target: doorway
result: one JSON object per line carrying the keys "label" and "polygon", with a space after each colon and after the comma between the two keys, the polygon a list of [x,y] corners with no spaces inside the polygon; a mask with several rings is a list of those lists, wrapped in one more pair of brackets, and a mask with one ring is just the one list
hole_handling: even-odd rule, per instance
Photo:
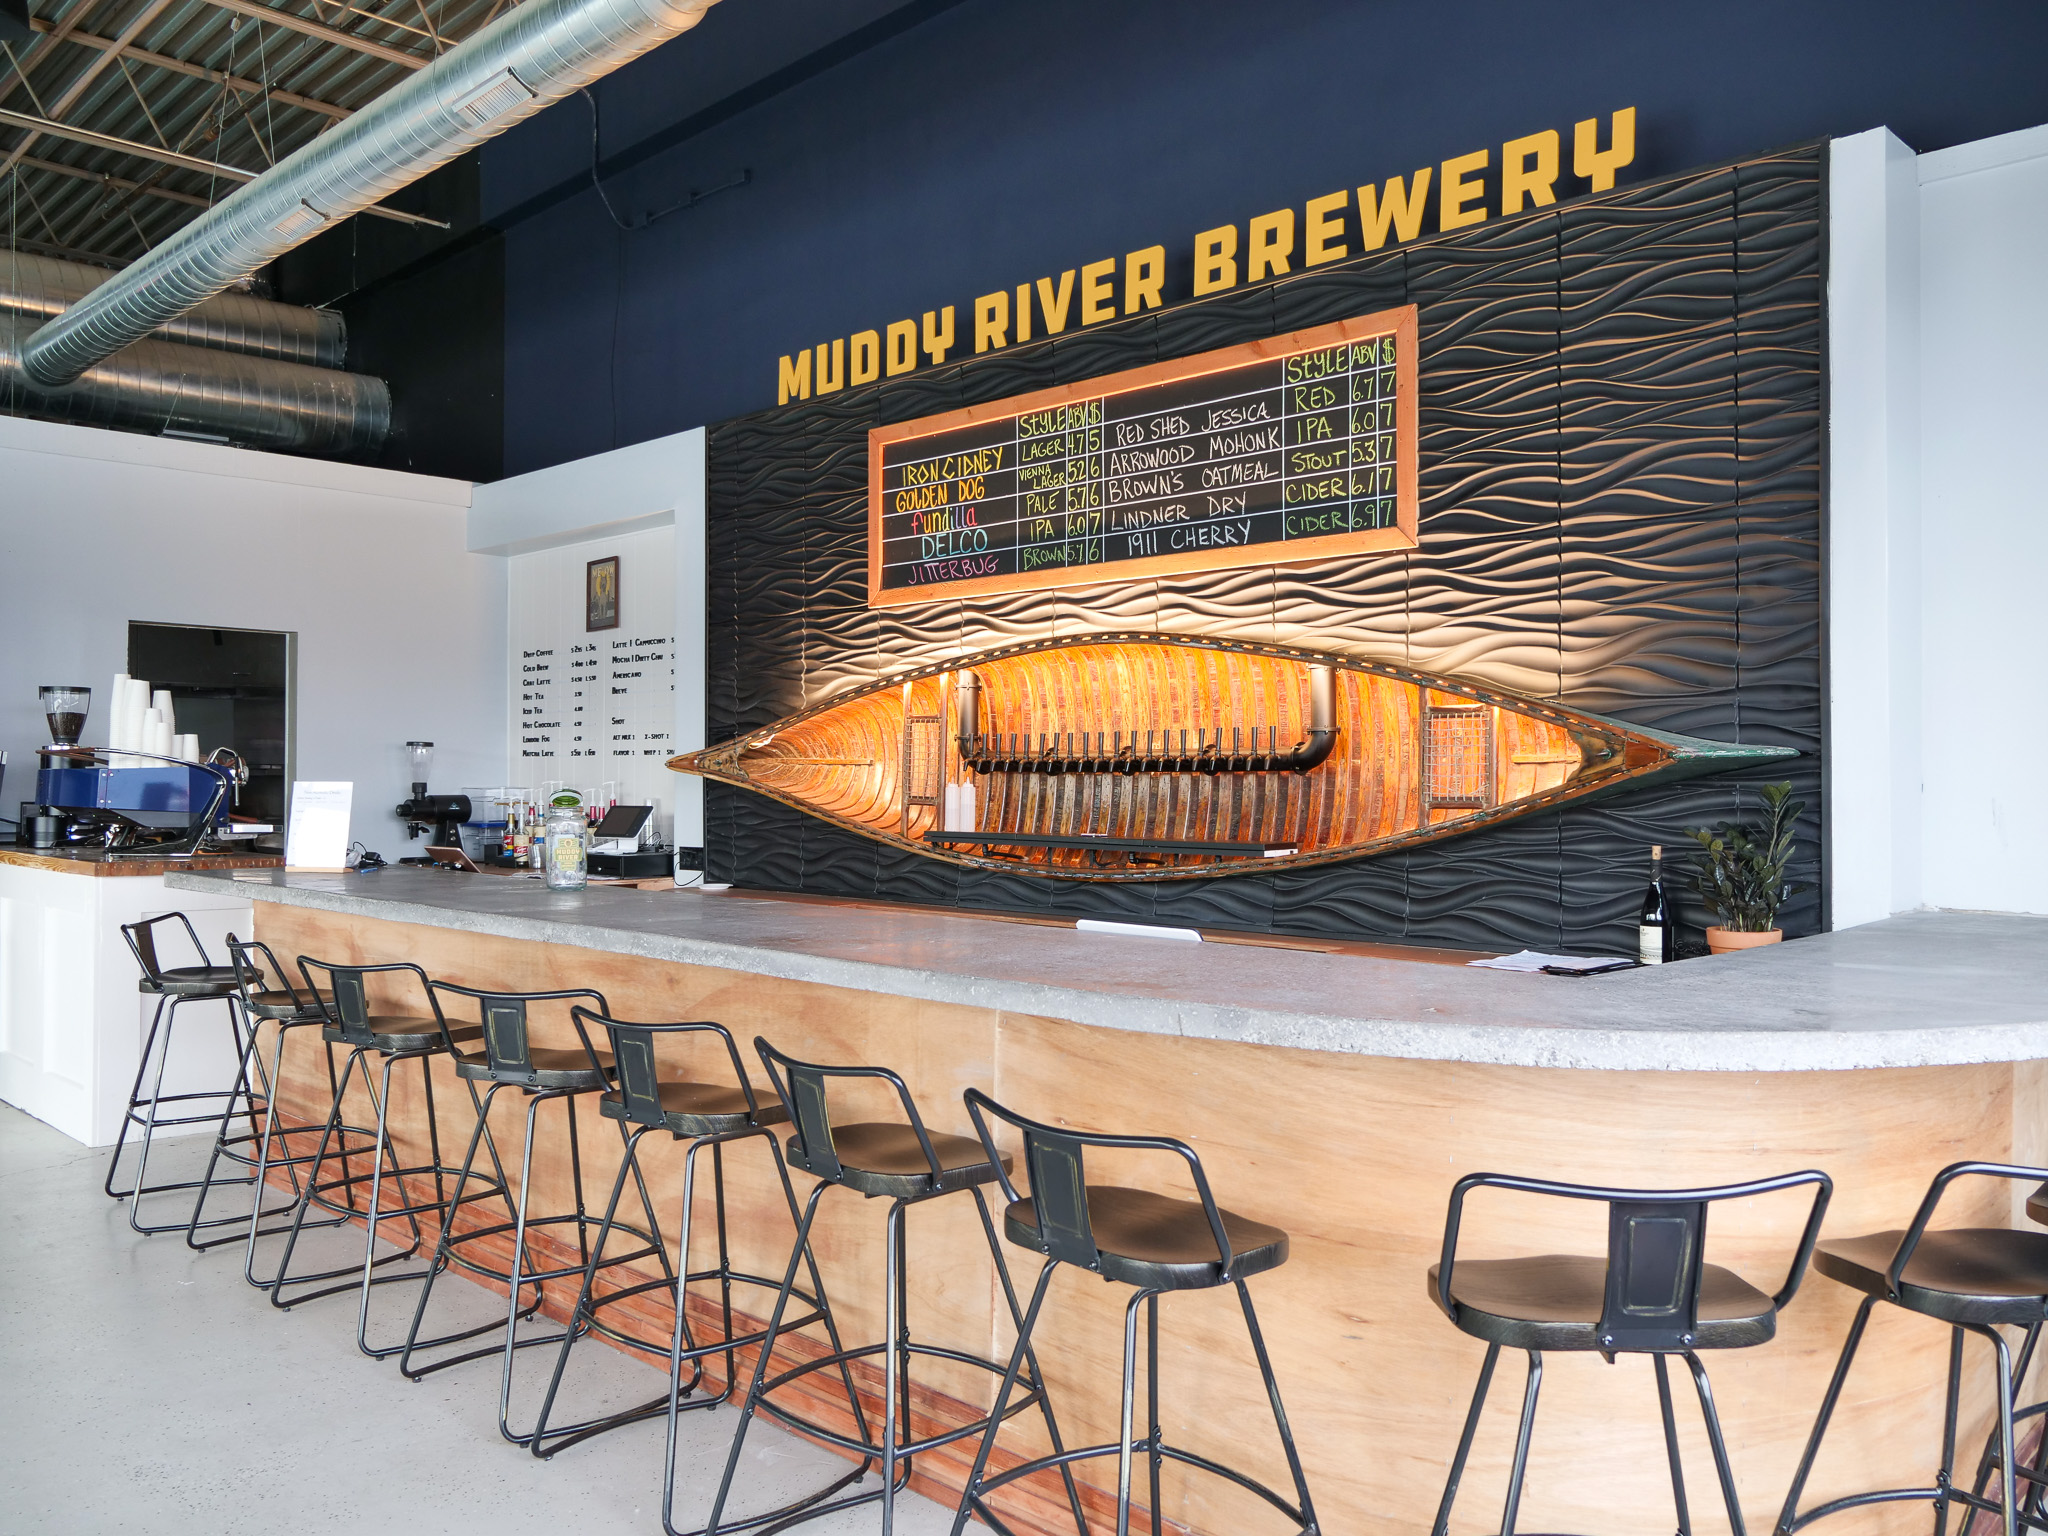
{"label": "doorway", "polygon": [[179,733],[196,733],[201,756],[223,746],[234,749],[248,769],[249,781],[237,795],[235,814],[271,824],[277,831],[256,840],[256,846],[270,852],[282,847],[287,792],[295,766],[294,697],[296,633],[131,621],[128,627],[128,671],[131,676],[149,680],[151,688],[171,692]]}

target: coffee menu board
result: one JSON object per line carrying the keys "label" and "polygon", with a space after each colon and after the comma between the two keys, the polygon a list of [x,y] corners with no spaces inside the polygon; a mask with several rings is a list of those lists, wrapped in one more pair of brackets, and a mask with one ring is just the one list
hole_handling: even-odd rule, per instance
{"label": "coffee menu board", "polygon": [[869,431],[869,603],[880,606],[1255,565],[1294,563],[1411,546],[1416,543],[1416,309],[1405,307]]}

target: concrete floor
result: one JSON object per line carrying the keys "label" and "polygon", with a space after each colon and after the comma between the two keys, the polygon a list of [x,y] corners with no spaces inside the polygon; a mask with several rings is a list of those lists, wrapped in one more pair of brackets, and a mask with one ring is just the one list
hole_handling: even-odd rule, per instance
{"label": "concrete floor", "polygon": [[[13,1108],[0,1104],[0,1528],[10,1535],[147,1531],[153,1536],[222,1536],[287,1529],[295,1536],[401,1528],[454,1536],[472,1533],[660,1532],[662,1421],[618,1429],[543,1463],[501,1440],[495,1425],[498,1370],[495,1360],[465,1364],[416,1384],[356,1351],[353,1293],[279,1312],[243,1281],[239,1246],[195,1255],[176,1232],[143,1239],[128,1229],[126,1207],[101,1194],[108,1153],[87,1149]],[[736,1483],[735,1516],[771,1507],[834,1477],[846,1464],[757,1420]],[[736,1414],[726,1406],[684,1416],[678,1460],[677,1524],[702,1525],[723,1464]],[[572,1415],[658,1396],[664,1373],[587,1342],[576,1348],[563,1404]],[[501,1299],[459,1281],[436,1286],[436,1322],[503,1317]],[[930,1536],[950,1530],[951,1511],[909,1495],[897,1505],[902,1536]],[[416,1293],[400,1284],[381,1289],[372,1337],[401,1335]],[[150,1174],[169,1178],[203,1162],[209,1137],[160,1144]],[[878,1532],[880,1511],[872,1504],[803,1526],[809,1536]],[[348,1261],[350,1240],[331,1232],[311,1260],[326,1267]],[[524,1351],[518,1387],[552,1364],[553,1350]],[[172,1220],[175,1197],[158,1197],[145,1220]]]}

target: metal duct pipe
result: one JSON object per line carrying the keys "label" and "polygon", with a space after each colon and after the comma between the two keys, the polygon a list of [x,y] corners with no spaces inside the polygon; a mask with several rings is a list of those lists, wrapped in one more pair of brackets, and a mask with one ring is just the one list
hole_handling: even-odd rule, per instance
{"label": "metal duct pipe", "polygon": [[224,439],[235,445],[330,457],[363,457],[382,445],[390,427],[390,395],[384,380],[275,359],[145,338],[95,365],[73,383],[52,388],[27,377],[19,352],[34,323],[0,310],[0,410],[101,427]]}
{"label": "metal duct pipe", "polygon": [[303,242],[331,222],[361,210],[573,91],[693,26],[715,0],[528,0],[200,216],[81,302],[35,332],[22,353],[25,372],[44,386],[62,385]]}
{"label": "metal duct pipe", "polygon": [[[223,293],[157,329],[155,338],[190,345],[276,358],[317,367],[339,368],[345,357],[345,327],[340,313],[285,304],[240,293]],[[55,317],[116,275],[104,269],[15,250],[0,255],[0,309],[39,323]]]}

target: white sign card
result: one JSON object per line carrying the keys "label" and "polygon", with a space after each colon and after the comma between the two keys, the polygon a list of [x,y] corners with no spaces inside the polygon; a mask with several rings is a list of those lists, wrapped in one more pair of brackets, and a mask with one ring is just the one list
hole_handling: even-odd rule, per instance
{"label": "white sign card", "polygon": [[353,782],[295,781],[292,788],[286,838],[285,863],[287,871],[334,872],[346,870]]}

